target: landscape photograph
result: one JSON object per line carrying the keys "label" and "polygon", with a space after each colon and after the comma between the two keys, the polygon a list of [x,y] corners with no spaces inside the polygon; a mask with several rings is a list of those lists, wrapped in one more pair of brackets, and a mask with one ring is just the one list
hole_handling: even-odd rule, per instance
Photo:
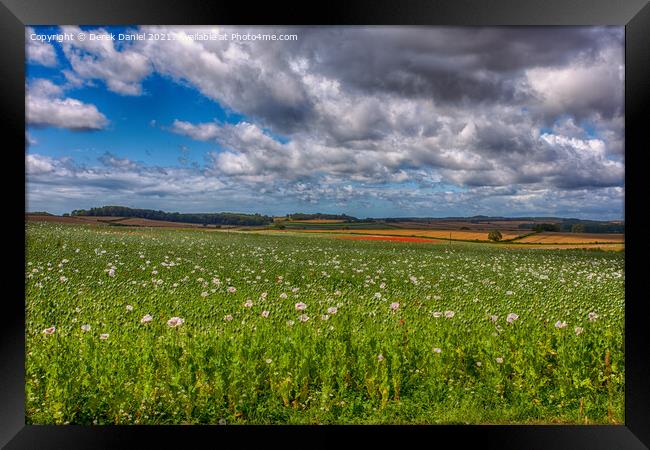
{"label": "landscape photograph", "polygon": [[69,26],[25,27],[25,419],[27,424],[120,425],[403,425],[519,424],[624,425],[625,361],[624,334],[625,278],[624,27],[469,27],[361,26],[277,27],[209,26]]}

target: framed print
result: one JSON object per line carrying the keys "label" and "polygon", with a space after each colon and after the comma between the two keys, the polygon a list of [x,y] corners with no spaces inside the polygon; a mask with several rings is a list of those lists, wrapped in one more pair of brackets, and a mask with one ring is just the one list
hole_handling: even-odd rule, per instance
{"label": "framed print", "polygon": [[20,273],[6,278],[13,289],[3,329],[2,442],[8,448],[108,448],[206,438],[219,442],[364,439],[379,442],[442,438],[489,448],[645,448],[650,442],[646,316],[642,280],[644,131],[648,113],[648,4],[641,0],[615,6],[603,1],[553,2],[337,2],[315,8],[167,2],[3,2],[1,15],[7,50],[3,56],[3,117],[10,126],[9,173],[18,174],[8,191],[16,232],[24,238],[14,251],[23,263]]}

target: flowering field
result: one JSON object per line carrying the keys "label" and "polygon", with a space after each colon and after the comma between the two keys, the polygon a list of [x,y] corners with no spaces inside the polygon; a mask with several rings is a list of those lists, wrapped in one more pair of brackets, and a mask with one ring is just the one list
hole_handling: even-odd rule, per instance
{"label": "flowering field", "polygon": [[623,318],[624,306],[624,253],[573,250],[515,249],[483,244],[455,243],[451,246],[417,243],[328,239],[309,236],[270,235],[165,229],[149,230],[32,222],[27,225],[26,306],[26,416],[29,424],[342,423],[623,423],[624,384]]}

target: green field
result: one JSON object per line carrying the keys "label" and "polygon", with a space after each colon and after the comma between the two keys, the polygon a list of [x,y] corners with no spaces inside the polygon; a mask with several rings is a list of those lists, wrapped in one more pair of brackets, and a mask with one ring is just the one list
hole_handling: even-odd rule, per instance
{"label": "green field", "polygon": [[[622,423],[624,419],[624,253],[576,250],[512,249],[492,245],[463,243],[448,245],[352,241],[305,236],[29,223],[27,229],[26,300],[26,423],[53,424],[338,423]],[[182,325],[168,326],[171,317],[183,318]],[[506,319],[510,312],[519,317],[510,324]]]}

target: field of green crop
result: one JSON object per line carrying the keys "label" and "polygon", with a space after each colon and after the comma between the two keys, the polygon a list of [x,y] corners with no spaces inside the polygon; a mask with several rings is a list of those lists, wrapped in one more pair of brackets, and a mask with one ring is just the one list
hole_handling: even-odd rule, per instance
{"label": "field of green crop", "polygon": [[461,423],[623,423],[624,404],[624,254],[579,250],[515,249],[479,244],[425,244],[349,241],[318,237],[179,230],[162,230],[31,223],[27,225],[26,303],[26,419],[28,424],[180,424]]}

